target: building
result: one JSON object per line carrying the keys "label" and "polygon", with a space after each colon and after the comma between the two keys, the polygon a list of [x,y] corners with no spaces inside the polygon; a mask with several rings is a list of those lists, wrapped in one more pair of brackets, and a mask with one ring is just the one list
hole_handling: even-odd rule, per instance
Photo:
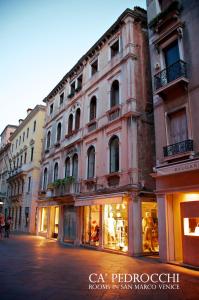
{"label": "building", "polygon": [[[63,78],[44,100],[47,105],[45,128],[44,154],[42,160],[42,168],[41,189],[38,202],[38,234],[76,245],[81,245],[136,255],[144,253],[158,252],[157,211],[157,204],[153,193],[154,181],[150,175],[154,162],[154,145],[152,104],[148,45],[147,32],[146,11],[140,8],[126,9],[118,19]],[[147,240],[146,226],[148,221],[153,223],[154,231],[152,238],[152,228],[148,232],[151,237]]]}
{"label": "building", "polygon": [[17,126],[13,125],[7,125],[4,129],[0,136],[0,141],[1,139],[0,146],[0,204],[0,212],[3,212],[7,217],[9,213],[8,209],[9,205],[7,195],[7,181],[9,168],[10,148],[10,138],[13,132],[16,130]]}
{"label": "building", "polygon": [[41,105],[36,105],[34,109],[28,109],[26,118],[23,120],[19,120],[20,124],[10,138],[11,146],[11,154],[9,175],[7,180],[8,184],[8,195],[10,203],[11,215],[13,222],[13,230],[29,232],[34,233],[36,224],[36,202],[38,195],[40,172],[40,165],[42,149],[43,130],[45,114],[45,106]]}
{"label": "building", "polygon": [[182,262],[190,265],[199,266],[199,254],[198,250],[199,242],[199,139],[198,131],[199,125],[199,107],[198,96],[199,98],[198,73],[199,62],[198,51],[199,41],[198,37],[199,15],[199,2],[194,0],[184,1],[147,0],[147,4],[151,66],[153,81],[153,95],[155,126],[156,146],[156,164],[153,175],[156,180],[156,191],[158,204],[160,257],[164,261]]}

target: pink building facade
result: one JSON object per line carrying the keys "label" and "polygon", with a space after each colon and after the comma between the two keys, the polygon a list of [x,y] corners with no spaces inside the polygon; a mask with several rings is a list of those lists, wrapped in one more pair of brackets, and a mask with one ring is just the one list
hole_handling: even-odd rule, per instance
{"label": "pink building facade", "polygon": [[156,164],[153,175],[156,180],[156,192],[158,205],[160,258],[164,261],[181,263],[199,267],[199,254],[198,250],[199,240],[199,154],[199,137],[198,133],[199,123],[198,114],[199,110],[198,65],[199,67],[198,50],[199,42],[198,35],[199,5],[198,1],[179,1],[147,0],[147,6],[149,33],[149,39],[151,62],[151,67],[153,79],[153,95],[156,145]]}
{"label": "pink building facade", "polygon": [[44,100],[47,106],[42,164],[41,189],[38,201],[37,228],[37,234],[51,238],[56,238],[62,242],[112,251],[117,251],[131,255],[139,255],[145,253],[158,252],[157,205],[153,192],[154,182],[150,175],[154,162],[154,145],[152,104],[149,68],[146,12],[138,7],[133,10],[127,9],[94,45],[63,78]]}

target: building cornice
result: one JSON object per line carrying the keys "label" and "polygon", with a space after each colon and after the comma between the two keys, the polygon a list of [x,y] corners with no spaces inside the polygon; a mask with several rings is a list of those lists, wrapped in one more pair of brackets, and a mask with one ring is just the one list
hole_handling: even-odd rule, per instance
{"label": "building cornice", "polygon": [[10,138],[10,140],[11,142],[24,127],[39,111],[44,111],[46,110],[46,106],[42,105],[36,105],[34,109],[29,113],[23,121],[17,128],[13,133]]}

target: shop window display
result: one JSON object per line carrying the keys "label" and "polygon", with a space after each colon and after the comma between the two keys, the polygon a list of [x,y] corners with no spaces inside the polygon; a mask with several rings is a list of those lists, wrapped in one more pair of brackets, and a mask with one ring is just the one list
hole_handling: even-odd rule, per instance
{"label": "shop window display", "polygon": [[127,204],[123,203],[122,204],[118,204],[106,205],[105,204],[103,213],[104,219],[104,247],[107,248],[115,250],[119,250],[124,252],[128,251],[128,213]]}
{"label": "shop window display", "polygon": [[57,238],[58,237],[58,233],[59,219],[59,207],[55,207],[54,223],[54,227],[53,238]]}
{"label": "shop window display", "polygon": [[147,253],[148,252],[158,252],[159,250],[158,237],[158,227],[157,208],[157,203],[155,202],[142,202],[142,238],[143,248],[143,252]]}
{"label": "shop window display", "polygon": [[99,227],[100,221],[100,206],[98,205],[94,205],[92,206],[85,206],[84,209],[84,238],[83,242],[86,244],[92,245],[95,246],[99,246],[99,242],[100,226]]}
{"label": "shop window display", "polygon": [[43,232],[47,232],[47,208],[42,208],[41,213],[41,224],[40,231]]}
{"label": "shop window display", "polygon": [[195,218],[184,218],[184,222],[183,220],[184,226],[184,235],[195,236],[199,236],[199,217]]}

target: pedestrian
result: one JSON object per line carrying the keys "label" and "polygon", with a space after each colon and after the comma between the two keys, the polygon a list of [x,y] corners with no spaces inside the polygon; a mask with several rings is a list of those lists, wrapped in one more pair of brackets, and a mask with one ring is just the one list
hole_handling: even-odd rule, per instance
{"label": "pedestrian", "polygon": [[2,240],[4,231],[5,223],[5,218],[3,214],[1,212],[0,215],[0,237]]}
{"label": "pedestrian", "polygon": [[11,217],[8,217],[8,218],[5,223],[5,236],[4,234],[5,238],[9,238],[10,233],[11,221]]}

